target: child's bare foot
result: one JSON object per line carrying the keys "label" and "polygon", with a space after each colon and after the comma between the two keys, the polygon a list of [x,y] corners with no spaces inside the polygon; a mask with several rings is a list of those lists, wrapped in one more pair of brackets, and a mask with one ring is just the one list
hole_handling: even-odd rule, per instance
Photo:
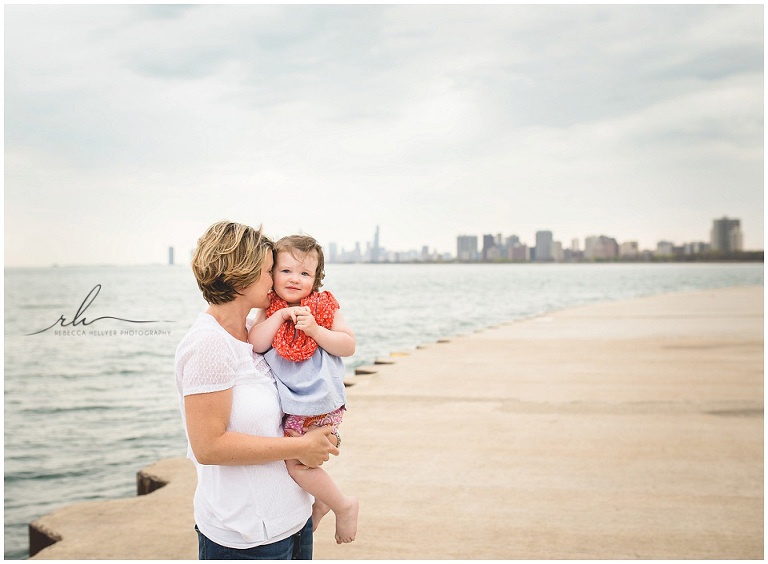
{"label": "child's bare foot", "polygon": [[321,520],[330,510],[330,507],[321,501],[316,499],[313,505],[312,510],[313,532],[316,531]]}
{"label": "child's bare foot", "polygon": [[349,501],[343,510],[336,513],[336,532],[335,536],[337,544],[348,543],[354,541],[356,535],[359,504],[357,498],[349,497]]}

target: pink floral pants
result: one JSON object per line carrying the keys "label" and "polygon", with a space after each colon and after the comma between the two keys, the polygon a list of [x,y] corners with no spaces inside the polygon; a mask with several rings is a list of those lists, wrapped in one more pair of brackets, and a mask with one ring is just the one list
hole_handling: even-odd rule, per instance
{"label": "pink floral pants", "polygon": [[[284,422],[284,430],[291,429],[303,435],[311,425],[326,426],[331,425],[336,432],[342,421],[343,413],[346,407],[342,407],[330,413],[314,416],[287,415]],[[284,436],[289,436],[286,432]]]}

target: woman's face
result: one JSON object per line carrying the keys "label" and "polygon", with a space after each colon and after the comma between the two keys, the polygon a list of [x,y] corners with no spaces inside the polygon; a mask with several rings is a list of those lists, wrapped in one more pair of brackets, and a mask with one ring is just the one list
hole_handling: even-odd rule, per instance
{"label": "woman's face", "polygon": [[271,273],[273,265],[273,253],[268,251],[263,262],[259,279],[250,286],[244,290],[244,294],[249,300],[254,308],[259,308],[263,309],[269,307],[270,303],[268,293],[272,287],[272,277]]}

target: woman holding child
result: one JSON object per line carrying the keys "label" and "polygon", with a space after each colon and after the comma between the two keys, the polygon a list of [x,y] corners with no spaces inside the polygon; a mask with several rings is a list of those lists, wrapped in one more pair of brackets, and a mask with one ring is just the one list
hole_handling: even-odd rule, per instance
{"label": "woman holding child", "polygon": [[336,430],[332,427],[311,427],[299,436],[285,436],[282,421],[283,415],[274,374],[262,355],[255,352],[247,337],[254,323],[247,318],[253,308],[265,309],[270,306],[269,292],[272,288],[273,243],[258,230],[232,222],[220,222],[211,226],[199,240],[192,261],[195,277],[209,308],[198,317],[177,348],[175,370],[183,420],[188,438],[188,455],[195,463],[198,479],[194,500],[194,511],[199,540],[200,559],[312,559],[312,497],[290,477],[285,461],[297,460],[305,468],[317,468],[332,455],[338,455]]}

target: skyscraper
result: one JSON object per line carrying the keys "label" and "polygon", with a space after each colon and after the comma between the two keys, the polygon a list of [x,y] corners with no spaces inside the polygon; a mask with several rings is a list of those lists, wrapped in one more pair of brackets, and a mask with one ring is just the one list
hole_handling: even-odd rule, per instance
{"label": "skyscraper", "polygon": [[552,249],[553,241],[553,236],[551,231],[538,231],[536,234],[536,262],[548,262],[554,260]]}
{"label": "skyscraper", "polygon": [[461,235],[457,237],[457,259],[460,261],[473,261],[477,260],[478,252],[478,237],[475,235]]}
{"label": "skyscraper", "polygon": [[174,265],[174,247],[172,246],[169,247],[168,263],[170,266]]}
{"label": "skyscraper", "polygon": [[743,236],[740,227],[740,219],[730,219],[723,217],[722,219],[714,220],[711,232],[711,248],[713,251],[728,252],[734,252],[743,250]]}
{"label": "skyscraper", "polygon": [[658,256],[670,256],[674,255],[674,243],[667,241],[660,241],[657,243],[657,247],[654,254]]}
{"label": "skyscraper", "polygon": [[371,253],[371,262],[378,262],[380,254],[379,235],[379,226],[376,226],[373,247]]}
{"label": "skyscraper", "polygon": [[638,242],[634,241],[629,241],[621,243],[619,250],[619,256],[624,257],[637,257],[640,253],[639,246]]}
{"label": "skyscraper", "polygon": [[588,260],[601,259],[609,259],[619,256],[619,247],[617,241],[613,238],[602,235],[600,236],[590,236],[585,239],[585,243],[584,258]]}
{"label": "skyscraper", "polygon": [[483,241],[482,256],[483,260],[490,260],[495,257],[492,251],[495,247],[495,237],[491,234],[485,234],[483,237]]}
{"label": "skyscraper", "polygon": [[514,259],[515,249],[520,246],[520,241],[518,235],[512,235],[507,237],[506,236],[502,254],[503,258]]}

